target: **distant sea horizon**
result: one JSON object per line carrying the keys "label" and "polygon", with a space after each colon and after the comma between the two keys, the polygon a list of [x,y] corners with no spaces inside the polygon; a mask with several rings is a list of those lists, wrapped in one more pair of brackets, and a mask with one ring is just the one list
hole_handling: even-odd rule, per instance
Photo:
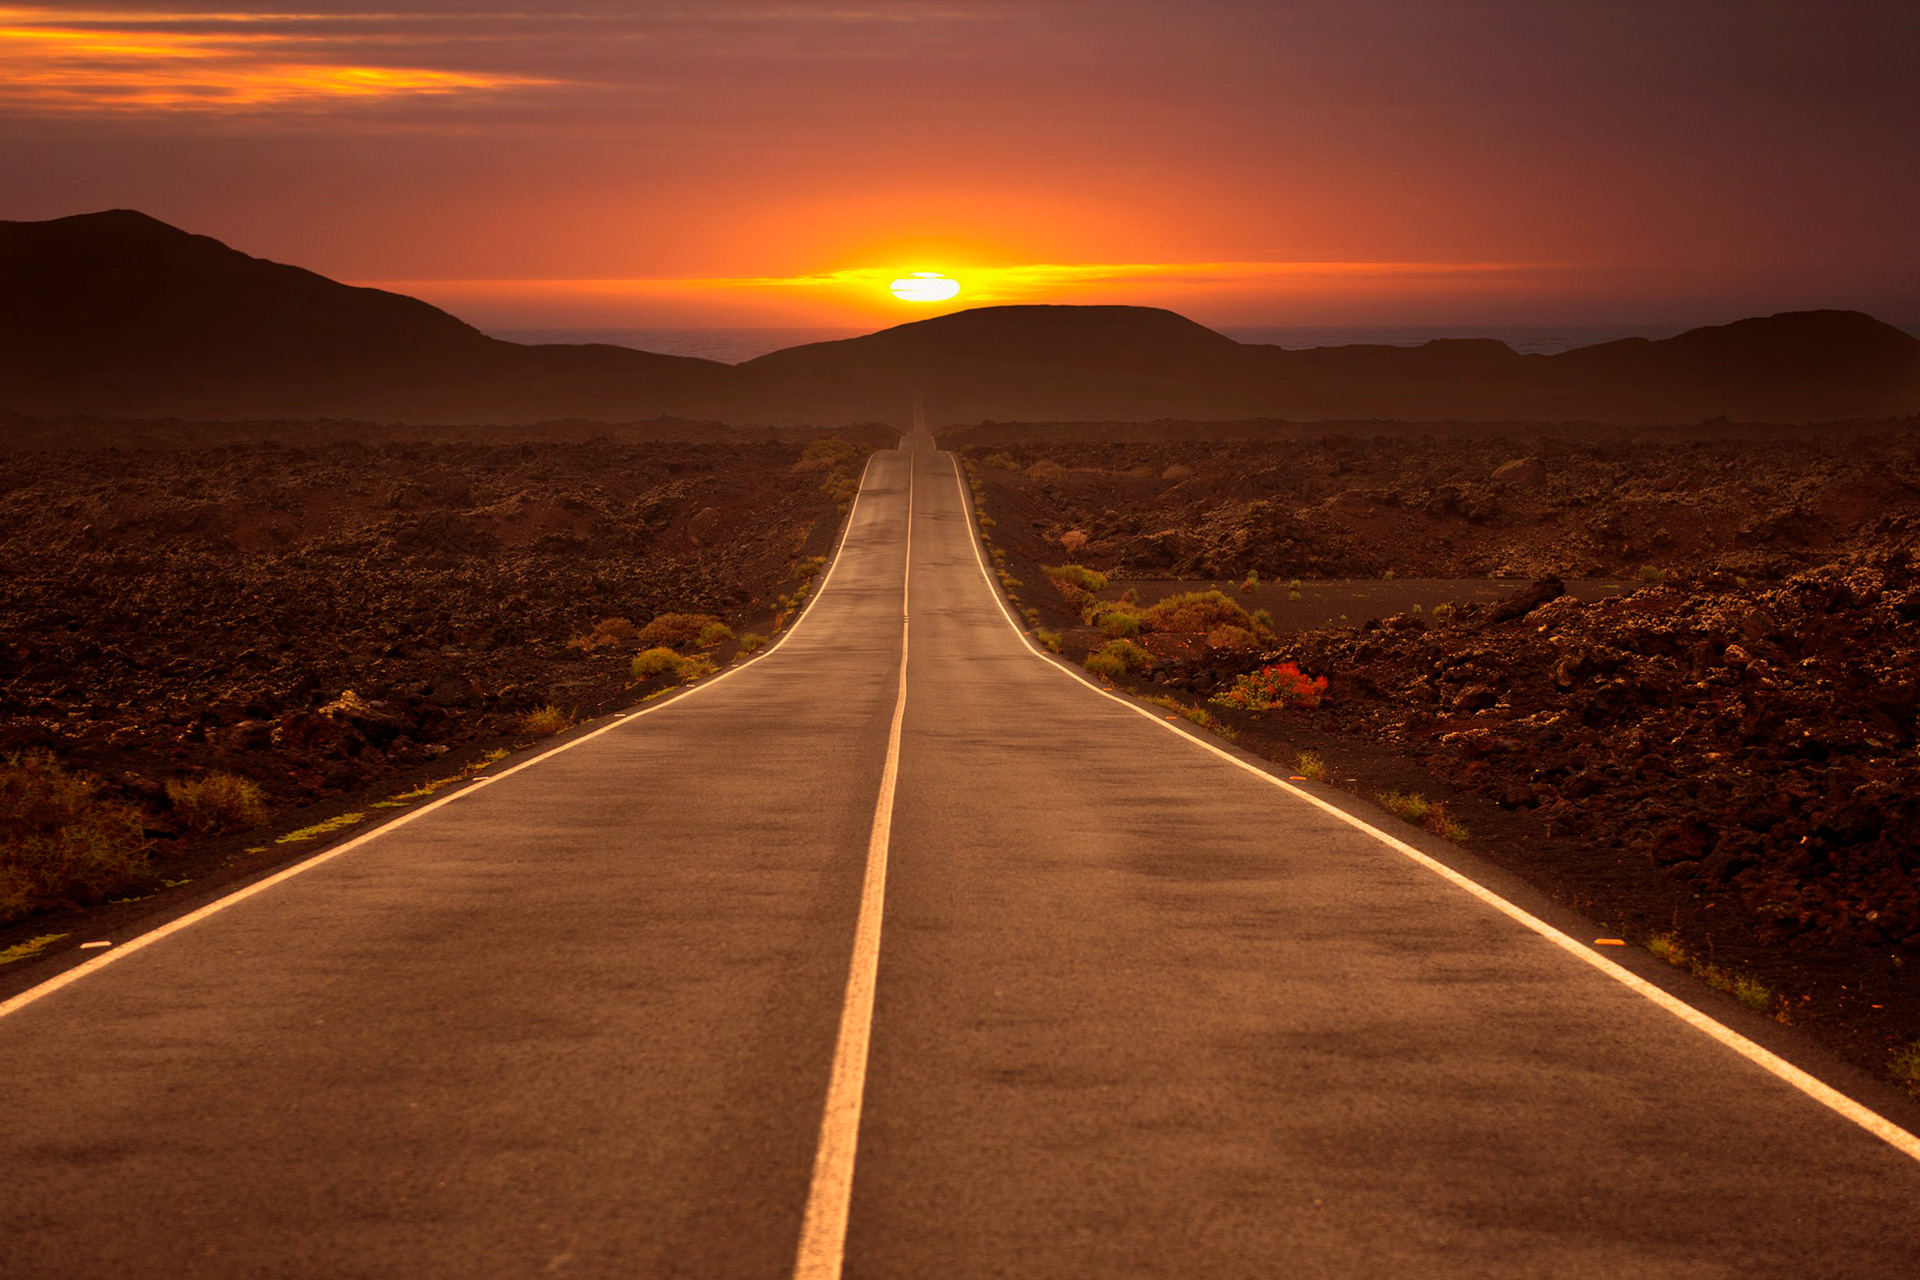
{"label": "distant sea horizon", "polygon": [[[1289,349],[1366,344],[1413,347],[1438,339],[1498,339],[1522,354],[1549,354],[1631,337],[1658,339],[1674,336],[1693,326],[1648,324],[1595,326],[1215,326],[1216,331],[1242,343],[1271,345]],[[877,331],[859,327],[787,327],[581,328],[485,328],[491,337],[522,344],[608,344],[661,354],[694,357],[735,364],[775,351],[810,343],[841,340]]]}

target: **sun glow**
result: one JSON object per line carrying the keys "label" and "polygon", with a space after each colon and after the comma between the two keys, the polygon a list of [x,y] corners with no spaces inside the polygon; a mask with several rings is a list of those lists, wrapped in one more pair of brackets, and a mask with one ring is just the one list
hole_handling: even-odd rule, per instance
{"label": "sun glow", "polygon": [[960,293],[962,287],[958,281],[938,272],[919,271],[891,281],[889,287],[894,297],[906,301],[935,302],[952,299]]}

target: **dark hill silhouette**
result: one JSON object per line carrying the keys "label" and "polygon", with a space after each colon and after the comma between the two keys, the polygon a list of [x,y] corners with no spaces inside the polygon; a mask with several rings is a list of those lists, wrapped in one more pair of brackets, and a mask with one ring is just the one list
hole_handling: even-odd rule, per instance
{"label": "dark hill silhouette", "polygon": [[915,390],[923,394],[934,424],[994,420],[1140,420],[1274,417],[1688,422],[1710,417],[1786,421],[1886,416],[1920,411],[1920,341],[1855,311],[1798,312],[1696,330],[1663,341],[1630,339],[1551,356],[1521,355],[1499,342],[1442,340],[1414,348],[1359,345],[1298,351],[1238,343],[1172,312],[1146,307],[1004,306],[967,310],[847,340],[791,348],[736,366],[602,345],[522,345],[495,340],[426,303],[250,256],[135,212],[118,210],[35,223],[0,222],[0,406],[35,414],[226,418],[354,417],[431,423],[682,417],[779,424],[902,420]]}

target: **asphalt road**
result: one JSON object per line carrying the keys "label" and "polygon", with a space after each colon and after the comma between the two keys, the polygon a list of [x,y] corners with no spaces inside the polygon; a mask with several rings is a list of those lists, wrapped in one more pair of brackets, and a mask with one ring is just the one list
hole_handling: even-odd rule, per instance
{"label": "asphalt road", "polygon": [[[832,1220],[820,1153],[829,1078],[852,1070],[857,1140],[843,1240],[847,1277],[1915,1276],[1920,1263],[1920,1162],[1377,838],[1081,684],[1028,651],[982,576],[951,458],[925,447],[875,455],[841,554],[813,609],[774,652],[703,688],[476,789],[18,1006],[0,1020],[0,1275],[7,1277],[779,1277],[792,1275],[803,1221]],[[847,991],[863,885],[881,907],[869,1040]]]}

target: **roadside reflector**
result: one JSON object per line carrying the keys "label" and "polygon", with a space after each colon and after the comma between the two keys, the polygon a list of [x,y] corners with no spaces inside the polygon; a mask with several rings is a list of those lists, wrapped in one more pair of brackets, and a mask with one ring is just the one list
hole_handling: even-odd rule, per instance
{"label": "roadside reflector", "polygon": [[108,947],[113,944],[109,941],[92,941],[79,944],[81,949],[91,949]]}
{"label": "roadside reflector", "polygon": [[1292,775],[1290,780],[1295,781],[1302,781],[1309,780],[1303,775]]}
{"label": "roadside reflector", "polygon": [[1622,946],[1626,945],[1624,940],[1611,938],[1600,938],[1594,940],[1594,945],[1599,946]]}

